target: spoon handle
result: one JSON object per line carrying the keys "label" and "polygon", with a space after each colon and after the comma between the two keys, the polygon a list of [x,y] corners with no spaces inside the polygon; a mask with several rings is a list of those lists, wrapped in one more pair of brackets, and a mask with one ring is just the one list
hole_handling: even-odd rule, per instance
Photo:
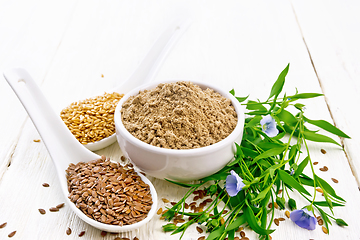
{"label": "spoon handle", "polygon": [[183,16],[181,16],[174,20],[165,30],[158,38],[152,47],[137,68],[129,78],[116,88],[116,92],[122,93],[126,93],[135,88],[143,84],[151,82],[155,76],[166,57],[170,51],[177,41],[187,29],[191,24],[191,19]]}
{"label": "spoon handle", "polygon": [[88,150],[78,142],[68,129],[65,124],[57,114],[56,114],[35,82],[26,70],[19,68],[15,68],[4,72],[4,77],[12,88],[26,110],[39,133],[59,172],[60,170],[64,176],[63,170],[66,169],[70,161],[75,163],[81,161],[87,161],[99,158],[99,156]]}

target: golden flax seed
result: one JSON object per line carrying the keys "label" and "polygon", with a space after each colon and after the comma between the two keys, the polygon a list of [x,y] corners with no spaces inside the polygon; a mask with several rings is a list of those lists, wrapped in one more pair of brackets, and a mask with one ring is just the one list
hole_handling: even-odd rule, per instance
{"label": "golden flax seed", "polygon": [[124,95],[114,92],[112,93],[105,93],[102,95],[76,102],[71,104],[60,112],[60,116],[66,125],[79,142],[85,144],[98,141],[110,136],[115,133],[114,114],[117,104]]}

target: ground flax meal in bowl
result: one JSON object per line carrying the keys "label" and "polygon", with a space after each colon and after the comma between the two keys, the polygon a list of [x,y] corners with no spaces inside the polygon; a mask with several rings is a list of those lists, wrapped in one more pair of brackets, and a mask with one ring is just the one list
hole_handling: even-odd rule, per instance
{"label": "ground flax meal in bowl", "polygon": [[206,83],[190,81],[168,81],[161,83],[154,83],[142,86],[129,92],[120,101],[115,111],[115,122],[116,134],[120,147],[125,155],[141,170],[154,177],[185,181],[198,179],[209,175],[219,170],[231,160],[234,154],[235,142],[240,143],[242,136],[244,120],[244,112],[238,101],[229,93]]}
{"label": "ground flax meal in bowl", "polygon": [[159,147],[173,149],[191,149],[208,146],[218,142],[225,138],[235,129],[237,122],[237,115],[231,101],[213,90],[208,88],[203,90],[199,86],[189,82],[181,81],[183,82],[161,83],[155,89],[141,91],[138,95],[129,97],[123,104],[121,109],[122,121],[125,127],[133,136],[146,143]]}

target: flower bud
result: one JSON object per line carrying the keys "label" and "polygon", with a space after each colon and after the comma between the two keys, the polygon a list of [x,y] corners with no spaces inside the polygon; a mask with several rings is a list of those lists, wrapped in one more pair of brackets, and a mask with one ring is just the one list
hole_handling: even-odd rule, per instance
{"label": "flower bud", "polygon": [[336,219],[336,223],[340,226],[348,226],[348,224],[342,219]]}
{"label": "flower bud", "polygon": [[297,208],[296,205],[296,201],[294,199],[290,198],[288,201],[288,205],[291,211],[292,211]]}
{"label": "flower bud", "polygon": [[251,183],[251,184],[255,184],[259,182],[261,180],[259,179],[261,178],[257,177],[253,179]]}
{"label": "flower bud", "polygon": [[162,226],[164,232],[174,231],[177,227],[175,224],[170,223]]}
{"label": "flower bud", "polygon": [[217,190],[217,186],[216,185],[212,185],[208,188],[208,192],[211,196],[215,194]]}
{"label": "flower bud", "polygon": [[281,197],[276,197],[276,202],[281,210],[285,209],[285,199],[283,197],[279,198]]}
{"label": "flower bud", "polygon": [[208,217],[209,219],[209,214],[206,212],[205,212],[199,217],[198,221],[200,224],[206,221],[207,221]]}

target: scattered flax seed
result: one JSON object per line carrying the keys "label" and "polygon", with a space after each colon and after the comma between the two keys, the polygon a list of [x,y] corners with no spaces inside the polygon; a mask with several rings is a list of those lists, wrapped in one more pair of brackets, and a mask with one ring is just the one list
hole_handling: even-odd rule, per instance
{"label": "scattered flax seed", "polygon": [[314,162],[313,165],[316,165],[320,162]]}
{"label": "scattered flax seed", "polygon": [[134,237],[133,240],[140,240],[136,237]]}
{"label": "scattered flax seed", "polygon": [[170,202],[170,204],[174,206],[175,205],[178,203],[174,202]]}
{"label": "scattered flax seed", "polygon": [[235,239],[233,240],[239,240],[241,239],[237,236],[233,238]]}
{"label": "scattered flax seed", "polygon": [[321,153],[326,154],[326,150],[322,149],[321,150],[320,149]]}
{"label": "scattered flax seed", "polygon": [[326,234],[328,234],[328,229],[326,227],[322,226],[322,231]]}
{"label": "scattered flax seed", "polygon": [[243,227],[239,227],[236,231],[237,232],[241,232],[244,228]]}
{"label": "scattered flax seed", "polygon": [[165,203],[169,203],[170,201],[168,199],[164,198],[162,198],[162,201]]}
{"label": "scattered flax seed", "polygon": [[277,210],[279,208],[278,204],[275,202],[274,201],[274,206]]}
{"label": "scattered flax seed", "polygon": [[279,225],[279,219],[275,218],[274,221],[274,222],[278,227]]}
{"label": "scattered flax seed", "polygon": [[83,231],[79,233],[79,237],[82,237],[85,233],[85,231]]}
{"label": "scattered flax seed", "polygon": [[324,168],[319,168],[320,171],[325,171],[323,172],[328,171],[328,167],[326,166],[322,167]]}
{"label": "scattered flax seed", "polygon": [[61,203],[57,205],[56,208],[60,209],[61,208],[64,206],[64,203]]}
{"label": "scattered flax seed", "polygon": [[268,208],[272,208],[272,203],[269,203],[268,206]]}
{"label": "scattered flax seed", "polygon": [[163,212],[162,208],[159,208],[157,212],[158,215],[162,214],[162,210]]}
{"label": "scattered flax seed", "polygon": [[49,210],[49,211],[54,212],[56,212],[60,210],[56,207],[51,207]]}
{"label": "scattered flax seed", "polygon": [[[239,240],[249,240],[249,238],[248,237],[244,237]],[[271,240],[271,237],[270,238]]]}
{"label": "scattered flax seed", "polygon": [[321,193],[323,193],[323,190],[320,188],[316,188],[316,192],[317,191]]}
{"label": "scattered flax seed", "polygon": [[40,139],[35,139],[32,141],[36,142],[40,142]]}
{"label": "scattered flax seed", "polygon": [[0,229],[5,227],[7,224],[7,222],[4,223],[0,225]]}
{"label": "scattered flax seed", "polygon": [[322,226],[324,222],[322,221],[324,220],[320,219],[318,221],[318,225]]}
{"label": "scattered flax seed", "polygon": [[40,213],[41,214],[43,215],[47,212],[43,209],[38,209]]}
{"label": "scattered flax seed", "polygon": [[102,73],[101,75],[102,79],[104,76]]}
{"label": "scattered flax seed", "polygon": [[279,217],[281,218],[278,218],[279,221],[285,221],[285,218]]}
{"label": "scattered flax seed", "polygon": [[240,231],[240,235],[242,238],[246,236],[244,235],[246,235],[244,231]]}
{"label": "scattered flax seed", "polygon": [[203,229],[198,226],[196,226],[196,229],[200,234],[203,233]]}
{"label": "scattered flax seed", "polygon": [[9,234],[8,235],[9,238],[13,237],[16,233],[16,231],[14,231]]}
{"label": "scattered flax seed", "polygon": [[70,227],[68,227],[66,231],[66,234],[69,235],[73,232],[72,231]]}
{"label": "scattered flax seed", "polygon": [[205,240],[205,236],[202,236],[197,239],[198,240]]}
{"label": "scattered flax seed", "polygon": [[114,114],[117,104],[124,95],[114,92],[112,93],[105,93],[102,95],[72,103],[60,112],[60,116],[73,135],[75,136],[80,143],[85,144],[98,141],[102,139],[110,136],[115,133]]}
{"label": "scattered flax seed", "polygon": [[48,187],[51,186],[47,183],[43,183],[42,186],[44,187]]}
{"label": "scattered flax seed", "polygon": [[225,222],[224,218],[221,218],[220,221],[221,225],[224,225],[225,223]]}
{"label": "scattered flax seed", "polygon": [[289,218],[290,218],[290,212],[286,210],[285,213],[286,217]]}
{"label": "scattered flax seed", "polygon": [[106,231],[102,231],[101,234],[102,237],[104,237],[108,234],[107,233]]}
{"label": "scattered flax seed", "polygon": [[282,189],[281,188],[278,192],[278,195],[282,193]]}
{"label": "scattered flax seed", "polygon": [[338,183],[338,180],[334,178],[331,178],[331,179],[334,183]]}

